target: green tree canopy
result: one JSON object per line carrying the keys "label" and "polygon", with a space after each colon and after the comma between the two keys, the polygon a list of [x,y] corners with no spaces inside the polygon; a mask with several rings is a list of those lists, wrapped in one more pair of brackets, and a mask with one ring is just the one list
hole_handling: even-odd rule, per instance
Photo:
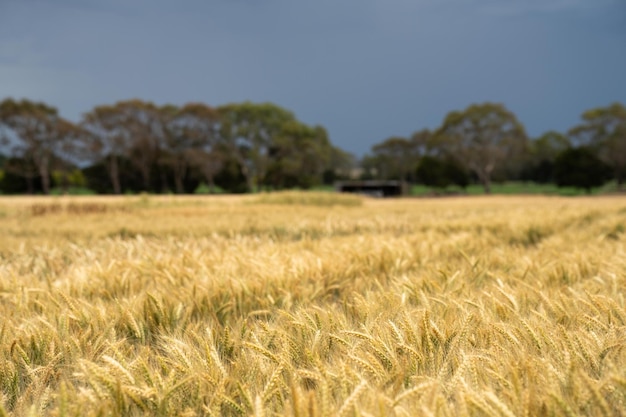
{"label": "green tree canopy", "polygon": [[328,166],[324,173],[324,184],[331,184],[338,179],[350,179],[355,172],[355,168],[357,168],[357,160],[354,155],[334,145],[330,144],[330,156]]}
{"label": "green tree canopy", "polygon": [[554,181],[554,163],[558,155],[572,146],[567,136],[557,131],[548,131],[530,142],[530,151],[527,156],[522,174],[522,179],[529,180],[539,183],[549,183]]}
{"label": "green tree canopy", "polygon": [[618,188],[623,188],[624,180],[626,176],[626,107],[620,103],[614,103],[606,107],[601,107],[588,110],[582,114],[583,123],[570,130],[571,137],[579,144],[585,145],[596,151],[599,157],[612,168],[614,177],[617,180]]}
{"label": "green tree canopy", "polygon": [[560,187],[570,186],[584,189],[590,192],[593,187],[597,187],[603,185],[610,179],[611,175],[610,167],[597,157],[594,151],[587,147],[581,147],[577,148],[571,148],[564,151],[555,159],[554,176],[556,184]]}
{"label": "green tree canopy", "polygon": [[320,126],[310,126],[294,120],[284,123],[281,129],[274,138],[270,151],[271,161],[268,171],[267,180],[276,188],[297,187],[308,188],[321,182],[323,173],[330,164],[333,150],[326,130]]}
{"label": "green tree canopy", "polygon": [[541,160],[548,160],[552,161],[562,152],[571,147],[570,141],[566,135],[556,131],[548,131],[533,141],[531,143],[531,151],[534,158]]}
{"label": "green tree canopy", "polygon": [[131,142],[130,131],[124,127],[124,123],[125,117],[118,106],[101,105],[96,107],[83,115],[81,125],[87,133],[86,140],[92,143],[90,149],[94,150],[89,162],[93,163],[103,159],[115,194],[121,194],[122,190],[120,178],[119,159],[128,156]]}
{"label": "green tree canopy", "polygon": [[144,190],[150,190],[153,165],[158,160],[164,133],[163,121],[158,107],[151,103],[135,99],[117,102],[113,105],[98,106],[83,116],[81,125],[88,134],[88,139],[91,143],[90,149],[94,152],[93,159],[106,161],[107,171],[115,193],[119,194],[122,190],[120,179],[120,159],[129,159],[141,175]]}
{"label": "green tree canopy", "polygon": [[220,133],[222,139],[239,164],[246,180],[250,191],[259,190],[267,171],[270,160],[269,151],[273,143],[274,138],[281,133],[284,123],[297,121],[293,113],[272,103],[260,103],[244,102],[221,106],[217,109],[220,117],[221,126]]}
{"label": "green tree canopy", "polygon": [[469,177],[462,167],[454,160],[449,158],[426,155],[420,161],[416,173],[417,181],[422,184],[431,187],[444,189],[451,185],[457,185],[465,189],[469,183]]}
{"label": "green tree canopy", "polygon": [[382,171],[382,177],[386,179],[407,180],[414,180],[414,172],[419,161],[419,156],[412,140],[407,138],[394,136],[389,138],[382,142],[373,146],[372,151],[373,156],[379,160],[379,165]]}
{"label": "green tree canopy", "polygon": [[491,193],[491,180],[494,170],[508,158],[512,157],[527,148],[527,137],[524,128],[513,113],[506,109],[502,104],[490,103],[474,104],[461,111],[453,111],[446,116],[441,127],[436,131],[434,143],[461,164],[475,173],[482,184],[486,193]]}
{"label": "green tree canopy", "polygon": [[[30,181],[37,176],[41,178],[42,191],[48,195],[50,191],[50,176],[53,165],[59,163],[62,155],[68,155],[78,135],[76,126],[59,116],[57,109],[44,103],[25,100],[18,101],[11,99],[6,99],[0,103],[0,123],[3,127],[0,133],[4,145],[8,150],[13,162],[20,161],[19,163],[7,163],[6,169],[10,170]],[[28,186],[32,191],[32,183]],[[7,132],[11,131],[13,135]]]}
{"label": "green tree canopy", "polygon": [[361,162],[361,166],[365,171],[367,176],[375,177],[381,179],[406,180],[412,182],[416,182],[415,174],[421,157],[428,154],[429,150],[431,134],[430,130],[425,129],[414,133],[410,138],[394,136],[372,146],[370,155],[366,155]]}
{"label": "green tree canopy", "polygon": [[190,168],[195,167],[202,173],[212,190],[214,185],[213,177],[221,167],[218,139],[219,116],[216,110],[209,106],[201,103],[189,103],[180,108],[173,106],[165,106],[160,109],[164,131],[161,154],[159,161],[164,167],[169,169],[173,174],[176,193],[184,193],[184,180]]}

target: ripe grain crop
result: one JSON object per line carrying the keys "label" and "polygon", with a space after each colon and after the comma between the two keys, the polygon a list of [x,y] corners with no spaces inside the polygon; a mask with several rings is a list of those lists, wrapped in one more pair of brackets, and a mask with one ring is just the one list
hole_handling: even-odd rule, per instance
{"label": "ripe grain crop", "polygon": [[111,197],[1,198],[0,207],[0,416],[253,416],[456,416],[623,415],[626,405],[626,200],[619,198],[512,197],[380,200],[294,194],[274,196],[218,197]]}

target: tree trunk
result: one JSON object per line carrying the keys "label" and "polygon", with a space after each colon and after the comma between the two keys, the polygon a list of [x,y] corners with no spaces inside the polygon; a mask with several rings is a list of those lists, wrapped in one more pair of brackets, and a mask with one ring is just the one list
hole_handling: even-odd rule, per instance
{"label": "tree trunk", "polygon": [[109,175],[113,188],[114,194],[121,194],[121,187],[119,175],[119,169],[117,157],[110,155],[108,165]]}
{"label": "tree trunk", "polygon": [[483,187],[485,194],[491,194],[491,173],[493,170],[493,164],[488,164],[483,168],[482,166],[474,164],[472,169],[476,174]]}
{"label": "tree trunk", "polygon": [[175,179],[175,185],[176,193],[179,194],[184,194],[184,189],[183,180],[180,175],[175,175],[174,181]]}
{"label": "tree trunk", "polygon": [[39,174],[41,178],[42,191],[47,196],[50,192],[50,181],[48,165],[48,158],[44,156],[38,165]]}
{"label": "tree trunk", "polygon": [[45,195],[49,195],[50,193],[50,178],[44,173],[41,177],[42,190]]}
{"label": "tree trunk", "polygon": [[491,184],[490,179],[487,178],[483,183],[483,187],[486,194],[491,194]]}
{"label": "tree trunk", "polygon": [[176,160],[174,167],[174,178],[176,193],[179,194],[185,194],[184,185],[184,179],[186,172],[186,166],[184,160]]}
{"label": "tree trunk", "polygon": [[477,172],[480,181],[483,187],[485,194],[491,194],[491,183],[490,176],[487,174],[483,174],[485,173],[480,174]]}
{"label": "tree trunk", "polygon": [[145,192],[150,192],[150,167],[145,165],[141,167],[141,173],[143,181],[143,186]]}
{"label": "tree trunk", "polygon": [[203,176],[206,182],[209,187],[209,193],[214,195],[215,191],[215,186],[214,177],[217,171],[216,166],[211,162],[204,160],[199,167],[199,169]]}
{"label": "tree trunk", "polygon": [[211,173],[207,172],[205,172],[204,176],[207,183],[209,187],[209,194],[215,194],[215,186],[213,176]]}
{"label": "tree trunk", "polygon": [[251,176],[247,166],[243,163],[239,165],[241,165],[241,172],[242,174],[245,178],[248,192],[249,192],[253,193],[255,189],[254,184],[254,182]]}
{"label": "tree trunk", "polygon": [[264,185],[265,176],[266,170],[266,160],[262,154],[253,160],[254,166],[254,170],[256,175],[254,177],[255,188],[257,193],[262,192]]}
{"label": "tree trunk", "polygon": [[165,172],[166,171],[161,170],[160,174],[161,182],[161,193],[163,193],[164,194],[169,192],[169,189],[167,181],[167,176]]}
{"label": "tree trunk", "polygon": [[27,191],[30,195],[34,194],[34,190],[33,177],[29,175],[28,175],[24,178],[26,178],[27,186]]}
{"label": "tree trunk", "polygon": [[247,174],[249,175],[246,175],[246,179],[247,189],[249,193],[254,193],[255,191],[255,183],[251,175]]}

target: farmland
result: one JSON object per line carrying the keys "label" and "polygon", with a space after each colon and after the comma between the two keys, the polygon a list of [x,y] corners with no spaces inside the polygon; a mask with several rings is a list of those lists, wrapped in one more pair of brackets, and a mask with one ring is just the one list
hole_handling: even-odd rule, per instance
{"label": "farmland", "polygon": [[0,416],[217,415],[236,416],[456,416],[621,415],[626,408],[626,199],[618,197],[480,197],[380,200],[320,193],[290,193],[235,197],[231,196],[15,197],[0,200]]}

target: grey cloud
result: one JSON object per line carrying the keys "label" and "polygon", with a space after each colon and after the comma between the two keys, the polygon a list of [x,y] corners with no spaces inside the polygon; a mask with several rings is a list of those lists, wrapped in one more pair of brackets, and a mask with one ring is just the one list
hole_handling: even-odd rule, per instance
{"label": "grey cloud", "polygon": [[[274,101],[295,111],[304,121],[326,125],[335,143],[361,155],[373,144],[391,135],[406,135],[424,127],[435,127],[448,111],[486,100],[503,102],[518,114],[533,135],[549,129],[567,129],[586,108],[618,100],[626,101],[626,86],[622,81],[626,66],[626,57],[615,53],[623,43],[626,31],[617,24],[622,5],[608,0],[597,0],[596,9],[586,9],[591,2],[555,0],[331,0],[243,0],[185,1],[145,0],[100,2],[71,0],[28,2],[3,3],[0,23],[0,93],[46,99],[74,120],[93,105],[131,97],[174,103],[199,100],[214,104],[243,100]],[[500,14],[494,13],[494,4],[500,4]]]}
{"label": "grey cloud", "polygon": [[482,10],[490,14],[506,16],[508,15],[513,16],[518,15],[544,13],[560,13],[573,11],[589,13],[595,10],[601,10],[609,8],[616,5],[616,0],[532,0],[524,1],[504,0],[485,5]]}

